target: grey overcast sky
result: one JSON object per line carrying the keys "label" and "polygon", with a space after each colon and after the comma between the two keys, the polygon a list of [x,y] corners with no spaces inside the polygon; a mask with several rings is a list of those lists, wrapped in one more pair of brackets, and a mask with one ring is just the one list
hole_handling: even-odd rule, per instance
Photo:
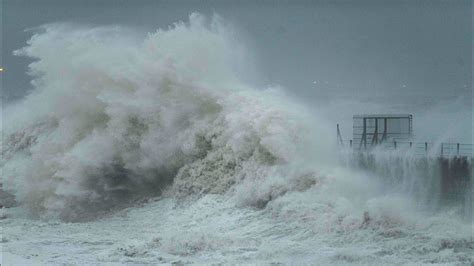
{"label": "grey overcast sky", "polygon": [[2,65],[8,70],[2,73],[4,101],[23,96],[30,87],[28,78],[25,74],[29,60],[11,55],[14,50],[24,46],[31,33],[24,30],[46,23],[63,22],[86,23],[90,25],[124,25],[138,28],[145,31],[153,31],[160,27],[165,27],[179,20],[186,20],[191,12],[198,12],[208,15],[216,13],[236,26],[243,34],[255,57],[259,71],[259,84],[280,84],[296,95],[309,99],[317,99],[319,95],[325,94],[355,97],[360,95],[383,97],[410,95],[433,97],[459,96],[472,99],[472,4],[470,0],[422,1],[413,0],[403,1],[347,1],[264,1],[260,0],[252,1],[169,1],[79,0],[1,0],[2,16]]}

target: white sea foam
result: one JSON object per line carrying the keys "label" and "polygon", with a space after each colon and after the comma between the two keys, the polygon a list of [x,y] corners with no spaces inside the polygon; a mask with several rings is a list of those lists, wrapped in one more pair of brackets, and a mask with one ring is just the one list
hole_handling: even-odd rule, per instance
{"label": "white sea foam", "polygon": [[178,195],[226,192],[234,183],[255,182],[264,187],[256,199],[242,199],[247,202],[255,202],[284,192],[292,187],[291,180],[310,175],[315,178],[321,174],[322,166],[331,162],[332,147],[328,141],[329,135],[323,122],[316,123],[300,105],[287,100],[279,88],[256,90],[237,80],[237,68],[232,62],[245,55],[218,17],[210,21],[197,14],[192,14],[189,23],[177,23],[167,30],[160,30],[147,36],[144,40],[134,39],[124,30],[117,28],[84,28],[68,25],[46,25],[30,39],[28,46],[15,53],[37,59],[29,68],[36,88],[14,111],[7,109],[5,132],[6,157],[3,166],[4,171],[3,182],[6,190],[13,191],[19,201],[37,214],[48,216],[57,214],[73,219],[78,215],[111,207],[124,201],[143,196],[156,196],[170,184]]}
{"label": "white sea foam", "polygon": [[[192,14],[187,22],[182,22],[143,37],[130,30],[117,27],[93,28],[61,24],[47,25],[41,28],[17,54],[37,59],[29,66],[35,90],[21,102],[5,109],[2,172],[3,189],[14,194],[20,206],[6,212],[3,222],[6,254],[37,253],[28,245],[41,241],[45,253],[37,255],[42,262],[66,263],[68,255],[55,254],[48,239],[64,238],[63,231],[75,239],[64,252],[87,264],[97,261],[132,262],[233,262],[237,261],[351,263],[467,262],[472,249],[468,235],[471,225],[452,215],[455,211],[430,214],[420,213],[408,188],[421,189],[427,183],[417,182],[393,186],[399,176],[406,183],[417,179],[419,172],[407,159],[402,161],[403,174],[393,174],[398,168],[389,166],[390,154],[376,157],[381,168],[370,174],[339,162],[331,125],[277,88],[255,88],[240,79],[244,76],[245,47],[220,18],[207,19],[198,14]],[[50,222],[30,220],[21,215],[26,208],[30,216],[43,218]],[[75,224],[56,222],[55,218],[71,221],[94,220]],[[127,238],[122,234],[123,228],[131,229]],[[29,225],[25,230],[17,220]]]}

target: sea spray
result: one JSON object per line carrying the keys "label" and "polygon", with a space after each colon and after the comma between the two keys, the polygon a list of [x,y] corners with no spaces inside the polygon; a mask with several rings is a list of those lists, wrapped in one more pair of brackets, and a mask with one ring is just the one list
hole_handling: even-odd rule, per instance
{"label": "sea spray", "polygon": [[[17,200],[35,215],[46,218],[57,217],[68,220],[89,219],[101,211],[105,211],[140,198],[157,196],[171,186],[173,195],[180,197],[192,194],[223,193],[233,186],[242,183],[250,183],[254,186],[263,186],[253,198],[240,200],[251,205],[260,205],[294,187],[292,180],[317,179],[330,164],[336,162],[325,122],[309,114],[303,107],[290,100],[277,88],[258,90],[239,80],[233,61],[240,56],[235,48],[241,46],[226,32],[226,26],[217,16],[210,21],[198,14],[191,14],[188,23],[180,22],[165,30],[161,29],[141,40],[117,27],[84,28],[79,26],[56,24],[43,26],[17,54],[35,59],[29,66],[35,90],[18,105],[6,110],[4,149],[5,156],[2,164],[4,189],[16,195]],[[317,181],[302,181],[309,186]]]}
{"label": "sea spray", "polygon": [[[338,162],[332,126],[277,88],[256,89],[241,80],[234,63],[241,62],[241,44],[228,33],[228,26],[217,17],[209,21],[194,13],[187,24],[183,22],[144,37],[132,30],[115,27],[83,27],[63,24],[47,25],[18,54],[36,58],[30,69],[35,89],[22,103],[9,106],[5,114],[1,181],[5,189],[15,194],[20,207],[1,209],[2,251],[4,262],[19,255],[47,263],[71,264],[71,258],[81,264],[114,263],[235,263],[243,262],[321,264],[472,264],[472,223],[461,220],[454,209],[442,209],[432,213],[419,212],[413,195],[427,196],[424,178],[417,181],[417,167],[404,169],[412,157],[398,160],[388,153],[374,159],[379,166],[368,170]],[[48,222],[22,217],[23,208]],[[70,221],[94,220],[86,223],[66,223],[54,220],[55,216]]]}
{"label": "sea spray", "polygon": [[341,160],[349,168],[365,171],[367,176],[371,178],[372,182],[379,184],[377,191],[383,191],[383,193],[400,195],[406,199],[410,199],[412,207],[418,212],[433,213],[444,209],[457,210],[459,216],[471,221],[471,193],[472,177],[471,170],[472,160],[468,157],[447,156],[443,157],[435,153],[420,154],[416,149],[406,148],[395,150],[385,145],[381,145],[362,150],[342,147],[340,155]]}

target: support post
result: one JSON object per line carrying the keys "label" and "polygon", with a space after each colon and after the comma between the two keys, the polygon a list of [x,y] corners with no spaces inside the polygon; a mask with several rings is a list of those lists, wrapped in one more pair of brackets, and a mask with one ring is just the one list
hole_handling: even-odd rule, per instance
{"label": "support post", "polygon": [[341,144],[339,145],[344,146],[343,143],[342,137],[340,131],[339,124],[337,124],[337,134],[338,144]]}
{"label": "support post", "polygon": [[428,149],[428,144],[429,143],[425,142],[425,153],[427,153]]}
{"label": "support post", "polygon": [[360,149],[362,148],[362,144],[364,144],[364,148],[366,149],[366,118],[363,118],[363,131],[361,139],[359,146],[359,150]]}
{"label": "support post", "polygon": [[367,120],[368,119],[364,118],[363,123],[364,131],[363,135],[364,139],[364,149],[368,148],[366,146],[367,142],[367,138],[366,125],[367,127],[366,122]]}
{"label": "support post", "polygon": [[384,129],[383,134],[381,140],[381,142],[385,141],[387,136],[387,118],[384,118]]}
{"label": "support post", "polygon": [[458,144],[457,142],[457,154],[459,157],[460,146],[459,142]]}
{"label": "support post", "polygon": [[441,143],[441,157],[443,157],[443,150],[444,146],[443,148],[443,143]]}
{"label": "support post", "polygon": [[378,144],[379,140],[378,142],[378,120],[379,119],[375,118],[375,127],[372,139],[371,145],[373,146],[375,144],[373,143]]}
{"label": "support post", "polygon": [[397,143],[398,142],[394,141],[394,148],[396,151],[397,147]]}
{"label": "support post", "polygon": [[353,140],[350,140],[350,146],[352,149],[352,146]]}

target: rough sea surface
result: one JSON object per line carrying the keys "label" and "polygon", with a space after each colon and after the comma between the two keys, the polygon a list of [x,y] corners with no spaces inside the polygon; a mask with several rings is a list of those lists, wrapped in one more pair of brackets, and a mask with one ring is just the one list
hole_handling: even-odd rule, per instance
{"label": "rough sea surface", "polygon": [[[338,153],[334,142],[333,125],[287,95],[278,87],[254,88],[241,80],[247,53],[230,26],[217,16],[210,19],[193,13],[188,20],[144,36],[120,27],[90,27],[66,24],[51,24],[39,28],[24,48],[15,52],[19,55],[35,58],[29,69],[35,90],[20,102],[4,108],[1,175],[2,190],[15,198],[1,203],[11,207],[1,209],[2,265],[43,264],[151,263],[246,263],[355,264],[472,264],[474,251],[471,198],[445,206],[438,201],[437,186],[417,166],[410,154],[398,154],[402,159],[380,152],[380,170],[370,172],[353,166],[348,155]],[[391,159],[401,163],[403,171],[392,167]]]}

